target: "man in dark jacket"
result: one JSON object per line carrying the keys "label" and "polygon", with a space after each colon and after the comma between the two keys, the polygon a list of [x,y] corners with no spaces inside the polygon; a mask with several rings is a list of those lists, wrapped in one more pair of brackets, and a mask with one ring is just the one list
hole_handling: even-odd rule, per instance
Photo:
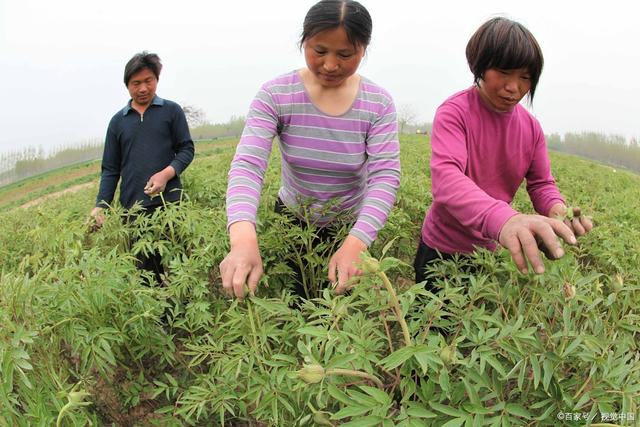
{"label": "man in dark jacket", "polygon": [[[124,81],[131,97],[127,105],[113,116],[108,126],[102,162],[102,173],[96,204],[91,213],[98,227],[104,222],[103,210],[112,203],[117,185],[120,179],[120,203],[125,209],[129,209],[138,202],[147,213],[151,213],[165,202],[179,201],[181,197],[182,185],[179,177],[194,158],[194,146],[189,131],[185,115],[180,106],[174,102],[157,97],[156,91],[162,65],[158,56],[152,53],[142,52],[133,56],[125,66]],[[153,271],[159,283],[162,270],[159,255],[155,254],[152,258],[140,259],[139,268]],[[162,193],[164,197],[155,197]]]}

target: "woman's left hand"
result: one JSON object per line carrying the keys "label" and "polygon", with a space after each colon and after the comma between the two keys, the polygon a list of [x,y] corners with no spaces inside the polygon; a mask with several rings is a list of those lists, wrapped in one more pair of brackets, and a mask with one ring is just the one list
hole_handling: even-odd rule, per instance
{"label": "woman's left hand", "polygon": [[345,240],[340,248],[334,253],[329,262],[329,268],[328,277],[331,283],[338,281],[334,291],[338,294],[342,294],[350,287],[348,282],[353,277],[361,275],[362,271],[358,267],[360,261],[360,254],[367,249],[367,245],[356,237],[349,235]]}
{"label": "woman's left hand", "polygon": [[571,228],[574,233],[577,237],[587,234],[593,227],[593,223],[591,219],[581,213],[581,209],[578,207],[574,207],[572,213],[573,215],[571,220],[566,219],[567,213],[567,208],[563,203],[558,203],[553,205],[549,212],[548,216],[552,218],[563,220],[567,226]]}

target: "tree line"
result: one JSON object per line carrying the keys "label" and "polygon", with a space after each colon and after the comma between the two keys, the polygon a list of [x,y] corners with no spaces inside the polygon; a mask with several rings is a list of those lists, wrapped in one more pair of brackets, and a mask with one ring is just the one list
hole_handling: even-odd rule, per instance
{"label": "tree line", "polygon": [[[103,151],[103,141],[96,139],[73,145],[63,146],[51,153],[46,153],[42,147],[27,147],[20,151],[11,152],[0,155],[0,187],[5,185],[59,168],[83,162],[100,159]],[[556,132],[547,136],[547,147],[552,150],[576,155],[640,173],[640,145],[637,138],[626,139],[619,135],[609,135],[593,132],[580,132],[578,133],[566,133],[562,136]],[[206,140],[241,136],[245,121],[245,116],[233,116],[225,123],[211,123],[205,120],[203,112],[195,107],[185,106],[185,112],[190,125],[192,138],[196,140]],[[414,124],[403,115],[403,133],[430,133],[430,123]]]}
{"label": "tree line", "polygon": [[547,136],[547,144],[549,149],[575,155],[615,166],[626,168],[636,173],[640,173],[640,145],[637,138],[632,138],[627,141],[623,136],[617,135],[607,135],[602,133],[592,132],[581,132],[579,133],[565,133],[563,137],[556,133]]}

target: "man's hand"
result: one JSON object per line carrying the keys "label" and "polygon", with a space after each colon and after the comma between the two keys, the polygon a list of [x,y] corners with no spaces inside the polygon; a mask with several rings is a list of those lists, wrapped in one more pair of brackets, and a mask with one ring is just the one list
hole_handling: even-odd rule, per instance
{"label": "man's hand", "polygon": [[243,299],[245,295],[245,285],[248,285],[249,293],[253,296],[256,291],[258,283],[263,273],[263,267],[258,245],[257,237],[254,226],[251,222],[245,221],[241,221],[232,224],[229,229],[231,246],[231,250],[220,264],[220,269],[223,287],[226,293],[231,297],[235,296],[240,299]]}
{"label": "man's hand", "polygon": [[567,214],[567,208],[563,203],[558,203],[553,205],[549,212],[549,217],[562,220],[567,226],[571,228],[574,234],[579,237],[584,235],[593,229],[593,224],[590,218],[582,214],[580,207],[574,207],[572,219],[566,218]]}
{"label": "man's hand", "polygon": [[166,186],[167,182],[175,176],[175,171],[172,166],[168,166],[168,167],[159,172],[155,174],[149,179],[144,188],[144,193],[149,196],[154,196],[164,191]]}
{"label": "man's hand", "polygon": [[499,236],[499,244],[508,249],[518,269],[524,274],[528,273],[527,259],[536,274],[544,274],[544,265],[540,256],[539,247],[544,249],[549,259],[557,259],[563,256],[564,252],[557,236],[561,237],[566,242],[573,245],[577,243],[573,230],[560,220],[537,215],[518,214],[510,218],[503,226]]}
{"label": "man's hand", "polygon": [[342,245],[334,254],[329,261],[328,276],[330,282],[335,283],[337,277],[337,285],[334,291],[338,294],[344,293],[348,288],[348,282],[352,277],[362,275],[362,271],[356,266],[361,262],[360,254],[367,249],[366,244],[356,237],[349,235],[345,240]]}
{"label": "man's hand", "polygon": [[91,212],[90,215],[93,222],[90,226],[89,228],[91,232],[97,231],[97,230],[101,228],[105,220],[104,212],[104,208],[100,207],[94,207]]}

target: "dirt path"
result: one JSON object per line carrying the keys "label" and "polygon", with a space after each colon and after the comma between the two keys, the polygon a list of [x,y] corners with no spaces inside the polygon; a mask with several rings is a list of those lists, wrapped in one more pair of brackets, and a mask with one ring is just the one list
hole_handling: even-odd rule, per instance
{"label": "dirt path", "polygon": [[75,185],[58,192],[48,194],[38,198],[30,201],[20,206],[20,208],[26,209],[27,208],[38,205],[49,199],[56,198],[65,194],[74,193],[85,188],[87,188],[95,184],[94,181],[76,185]]}

